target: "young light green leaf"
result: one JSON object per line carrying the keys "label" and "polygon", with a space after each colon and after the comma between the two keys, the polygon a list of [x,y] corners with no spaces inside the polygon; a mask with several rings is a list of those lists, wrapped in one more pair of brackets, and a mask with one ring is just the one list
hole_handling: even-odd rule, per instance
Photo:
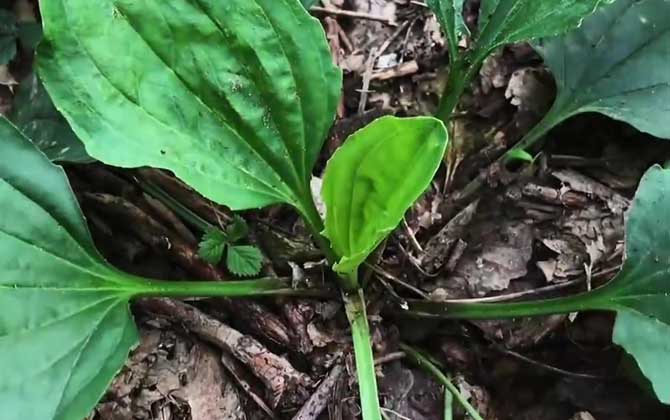
{"label": "young light green leaf", "polygon": [[18,88],[18,92],[15,98],[12,110],[8,117],[17,127],[27,137],[52,161],[58,161],[82,163],[88,163],[94,161],[86,152],[83,144],[74,133],[63,116],[56,110],[48,94],[35,74],[31,74],[22,81]]}
{"label": "young light green leaf", "polygon": [[130,349],[137,343],[137,332],[128,309],[128,297],[140,286],[106,264],[96,251],[82,216],[62,170],[52,164],[25,138],[5,120],[0,120],[0,145],[3,157],[0,161],[0,200],[3,204],[0,222],[0,339],[0,402],[4,413],[11,413],[11,418],[71,420],[84,418],[103,394],[115,374],[122,366]]}
{"label": "young light green leaf", "polygon": [[258,248],[254,246],[244,245],[232,245],[234,246],[229,246],[227,252],[226,265],[229,271],[238,276],[250,276],[258,274],[262,267],[263,256]]}
{"label": "young light green leaf", "polygon": [[518,149],[513,149],[508,152],[506,156],[508,160],[513,161],[519,161],[531,163],[533,162],[534,158],[531,154],[524,150]]}
{"label": "young light green leaf", "polygon": [[229,241],[228,235],[219,229],[217,228],[212,228],[205,232],[201,241],[199,244],[198,255],[206,261],[212,264],[217,264],[221,261],[225,249]]}
{"label": "young light green leaf", "polygon": [[476,38],[476,44],[475,61],[480,61],[487,57],[492,51],[506,44],[524,41],[564,33],[578,26],[584,17],[591,13],[601,4],[610,0],[483,0],[480,7],[479,24],[479,34]]}
{"label": "young light green leaf", "polygon": [[463,7],[466,0],[427,0],[426,3],[436,16],[446,35],[451,55],[451,60],[457,60],[456,54],[460,36],[464,34],[470,34],[463,18]]}
{"label": "young light green leaf", "polygon": [[334,268],[341,273],[352,273],[390,232],[398,225],[407,210],[427,188],[440,164],[447,145],[447,131],[439,120],[429,117],[403,118],[383,117],[352,135],[329,161],[324,175],[322,194],[327,209],[324,233],[330,240],[335,252],[341,259]]}
{"label": "young light green leaf", "polygon": [[662,138],[670,138],[670,127],[667,123],[667,116],[670,111],[670,72],[666,71],[670,64],[670,2],[663,0],[618,0],[613,4],[605,6],[584,21],[582,27],[563,36],[538,42],[535,46],[553,73],[558,87],[558,94],[554,104],[546,119],[551,120],[554,125],[576,114],[586,112],[597,112],[628,123],[640,130]]}
{"label": "young light green leaf", "polygon": [[[110,164],[125,167],[151,166],[169,169],[205,196],[234,209],[256,208],[281,201],[298,206],[311,199],[308,185],[309,175],[334,117],[341,84],[341,72],[334,66],[322,27],[296,0],[150,0],[139,2],[132,0],[47,0],[40,3],[45,32],[38,51],[38,67],[48,91],[92,156]],[[123,54],[112,53],[122,44]]]}

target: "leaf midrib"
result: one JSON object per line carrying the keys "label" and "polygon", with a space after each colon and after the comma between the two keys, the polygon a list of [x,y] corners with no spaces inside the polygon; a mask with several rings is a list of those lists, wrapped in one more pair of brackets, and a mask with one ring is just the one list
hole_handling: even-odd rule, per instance
{"label": "leaf midrib", "polygon": [[[134,101],[124,92],[116,86],[93,58],[89,50],[85,47],[76,31],[72,31],[73,36],[79,45],[81,50],[84,52],[98,72],[109,84],[113,88],[131,104],[138,110],[146,115],[151,119],[168,130],[173,132],[178,135],[187,139],[192,137],[187,133],[183,133],[172,126],[165,123],[151,114]],[[269,190],[263,191],[251,188],[245,185],[245,189],[257,192],[265,196],[273,196],[286,201],[293,202],[292,198],[288,198],[282,193],[281,197],[276,196],[277,188],[266,181],[254,175],[248,171],[242,166],[233,164],[228,160],[228,165],[245,174],[259,183],[266,186]],[[172,158],[168,159],[161,155],[161,159],[168,160],[185,169],[198,172],[204,176],[210,176],[205,172],[197,169],[197,166],[188,166],[184,163]],[[115,131],[122,134],[119,130],[115,129],[111,123],[103,119],[106,124]],[[92,111],[102,117],[103,115],[89,106],[85,105]],[[235,133],[244,144],[245,140],[241,137],[231,127],[231,131]],[[63,9],[65,14],[68,18],[67,8],[64,4]],[[226,184],[240,188],[229,182],[223,182]],[[224,155],[220,155],[222,160],[226,160]],[[282,183],[288,187],[283,179],[281,179]],[[196,141],[195,144],[200,144]]]}

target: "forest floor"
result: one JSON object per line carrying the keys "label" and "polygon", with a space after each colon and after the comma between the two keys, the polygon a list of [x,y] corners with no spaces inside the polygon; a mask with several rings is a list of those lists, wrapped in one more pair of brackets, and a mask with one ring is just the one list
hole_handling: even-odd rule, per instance
{"label": "forest floor", "polygon": [[[432,355],[486,420],[633,420],[670,418],[670,410],[627,379],[625,354],[611,342],[612,313],[585,313],[499,321],[416,321],[399,317],[404,298],[445,300],[495,298],[500,301],[565,296],[603,284],[617,272],[623,257],[624,217],[641,175],[650,165],[670,158],[670,146],[602,116],[586,115],[569,120],[549,134],[535,163],[517,168],[502,167],[497,159],[541,118],[552,102],[556,86],[539,57],[526,43],[506,47],[490,58],[465,96],[451,128],[453,135],[449,152],[429,191],[416,203],[373,261],[367,282],[368,310],[377,362],[381,402],[387,419],[435,420],[443,418],[444,390],[427,373],[408,362],[398,343],[406,341]],[[132,307],[143,338],[90,420],[357,419],[360,412],[348,324],[339,300],[280,298],[259,300],[140,301]],[[344,72],[344,89],[338,115],[315,175],[346,137],[380,115],[433,115],[449,69],[446,46],[436,21],[422,2],[410,0],[326,0],[312,12],[323,23],[335,60]],[[157,279],[233,279],[223,266],[209,264],[198,256],[199,231],[141,188],[149,180],[209,223],[225,227],[233,213],[206,200],[167,173],[153,169],[122,170],[97,163],[67,166],[67,171],[97,244],[111,263],[128,271]],[[289,208],[277,207],[241,213],[251,228],[248,240],[264,252],[263,275],[292,277],[295,282],[322,283],[325,267],[303,224]],[[31,58],[25,54],[1,69],[1,112],[10,113],[26,79],[31,78]],[[469,1],[466,17],[470,24],[476,19],[477,1]],[[306,403],[326,410],[300,409]],[[455,418],[464,418],[459,406]]]}

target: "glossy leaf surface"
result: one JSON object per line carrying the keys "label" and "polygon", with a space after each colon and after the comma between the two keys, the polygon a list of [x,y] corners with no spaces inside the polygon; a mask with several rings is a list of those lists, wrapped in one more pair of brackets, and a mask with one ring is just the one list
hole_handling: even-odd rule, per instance
{"label": "glossy leaf surface", "polygon": [[439,166],[447,145],[447,131],[439,120],[429,117],[406,118],[382,117],[349,137],[328,163],[323,180],[322,196],[326,205],[325,235],[329,238],[336,254],[341,258],[335,269],[342,273],[352,273],[388,234],[398,225],[407,210],[427,188]]}
{"label": "glossy leaf surface", "polygon": [[252,208],[285,201],[297,206],[309,196],[308,178],[326,134],[333,120],[341,84],[341,73],[334,67],[322,27],[296,0],[177,0],[169,1],[102,0],[92,3],[86,0],[41,0],[41,10],[45,31],[38,53],[39,71],[50,94],[92,156],[104,162],[121,167],[150,166],[169,169],[205,196],[234,209]]}
{"label": "glossy leaf surface", "polygon": [[536,48],[554,74],[559,92],[553,107],[547,118],[557,123],[575,114],[586,112],[597,112],[628,123],[640,130],[662,138],[670,138],[670,127],[667,123],[667,116],[670,111],[670,66],[670,2],[663,0],[618,0],[613,4],[602,7],[596,13],[585,20],[582,27],[566,35],[538,42]]}
{"label": "glossy leaf surface", "polygon": [[136,288],[136,284],[106,264],[95,249],[82,216],[62,170],[55,166],[10,124],[0,120],[0,146],[3,158],[0,162],[0,199],[2,206],[0,217],[0,308],[0,372],[0,404],[4,413],[11,414],[11,418],[68,420],[84,418],[103,394],[114,375],[123,364],[129,350],[137,341],[137,333],[128,309],[128,297]]}

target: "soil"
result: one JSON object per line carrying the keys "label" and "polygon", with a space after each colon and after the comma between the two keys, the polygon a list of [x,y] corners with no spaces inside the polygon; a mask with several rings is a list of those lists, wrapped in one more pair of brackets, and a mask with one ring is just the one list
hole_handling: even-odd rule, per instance
{"label": "soil", "polygon": [[[443,366],[461,391],[487,420],[629,420],[670,418],[670,410],[639,386],[629,358],[611,342],[612,314],[587,313],[505,321],[449,322],[407,320],[400,316],[403,299],[544,298],[573,294],[609,281],[622,263],[625,214],[640,177],[648,165],[670,158],[670,146],[626,126],[595,114],[573,118],[550,133],[533,165],[502,167],[495,161],[547,112],[555,91],[552,77],[528,44],[509,45],[490,58],[464,98],[451,128],[454,135],[446,161],[427,193],[418,201],[378,253],[367,282],[368,310],[377,361],[381,401],[386,419],[443,419],[445,391],[432,377],[410,363],[399,347],[401,340],[424,350]],[[92,415],[90,420],[357,419],[360,415],[351,340],[340,300],[278,298],[258,300],[220,299],[181,301],[156,299],[137,302],[133,307],[143,340]],[[381,115],[427,115],[435,112],[448,70],[447,48],[436,21],[421,2],[410,0],[323,0],[324,9],[313,10],[324,26],[335,60],[346,74],[338,116],[314,176],[319,176],[327,159],[349,134]],[[140,180],[151,180],[210,223],[226,226],[233,213],[206,200],[167,173],[154,170],[124,170],[94,163],[66,168],[98,246],[110,262],[129,272],[160,279],[232,279],[224,267],[205,262],[196,254],[201,233],[142,190]],[[265,257],[263,275],[292,277],[295,282],[322,284],[329,275],[302,222],[290,209],[279,206],[241,214],[251,226],[250,242],[260,246]],[[5,69],[16,82],[29,75],[32,60],[25,53]],[[8,79],[0,86],[3,112],[9,111],[18,88]],[[471,26],[477,20],[478,1],[468,1],[466,20]],[[461,408],[455,406],[455,418],[465,418]],[[341,14],[341,10],[359,13],[357,18]],[[474,193],[469,188],[474,180],[481,184]]]}

